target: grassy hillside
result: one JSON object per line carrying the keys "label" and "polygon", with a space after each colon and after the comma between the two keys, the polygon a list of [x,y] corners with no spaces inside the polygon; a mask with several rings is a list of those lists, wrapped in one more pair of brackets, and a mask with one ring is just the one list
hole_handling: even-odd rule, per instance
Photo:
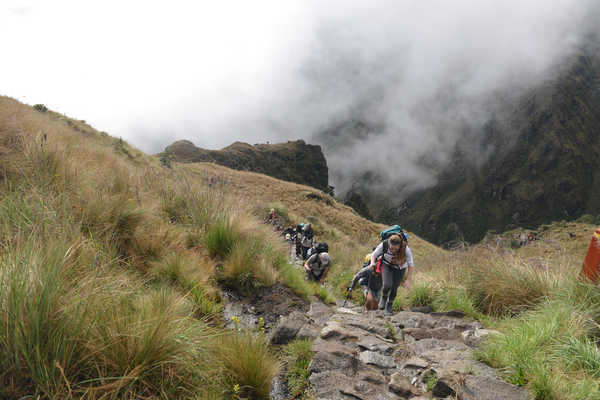
{"label": "grassy hillside", "polygon": [[[265,399],[280,364],[260,332],[226,331],[220,318],[220,287],[225,285],[247,294],[280,281],[305,298],[329,301],[341,296],[383,227],[362,218],[351,209],[315,188],[285,182],[255,173],[236,171],[210,163],[163,165],[159,159],[140,152],[123,141],[57,113],[36,110],[4,96],[0,101],[0,397],[12,399],[27,396],[43,399],[79,398],[94,399],[182,398],[187,399]],[[509,381],[528,386],[539,399],[594,399],[599,390],[597,376],[600,357],[596,344],[600,319],[600,301],[595,288],[575,282],[594,226],[583,223],[560,223],[538,228],[538,241],[517,249],[511,239],[517,232],[488,237],[481,245],[445,251],[411,234],[409,242],[415,256],[416,272],[413,289],[398,296],[395,308],[429,305],[438,310],[459,309],[506,333],[481,350],[480,358],[504,370]],[[324,287],[308,284],[298,270],[288,263],[288,248],[279,235],[261,221],[272,206],[291,224],[313,222],[318,239],[329,242],[334,264]],[[354,300],[361,302],[360,293],[353,292]]]}

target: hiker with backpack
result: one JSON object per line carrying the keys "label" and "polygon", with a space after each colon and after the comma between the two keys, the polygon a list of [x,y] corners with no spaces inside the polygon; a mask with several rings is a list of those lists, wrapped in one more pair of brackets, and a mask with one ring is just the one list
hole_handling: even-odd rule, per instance
{"label": "hiker with backpack", "polygon": [[302,253],[302,247],[301,243],[302,239],[302,232],[304,227],[304,223],[301,223],[297,225],[295,232],[295,241],[296,253],[296,257],[300,257]]}
{"label": "hiker with backpack", "polygon": [[375,249],[371,255],[371,266],[375,268],[379,262],[382,272],[383,287],[379,307],[380,310],[386,310],[387,313],[392,313],[392,306],[397,293],[397,290],[406,272],[407,275],[404,285],[406,289],[410,290],[410,286],[414,265],[412,253],[410,249],[407,245],[407,235],[402,231],[400,227],[396,226],[399,230],[388,235],[382,232],[382,237],[386,237]]}
{"label": "hiker with backpack", "polygon": [[306,260],[308,256],[307,255],[308,250],[312,247],[313,244],[314,232],[312,228],[311,224],[306,224],[303,229],[302,235],[302,239],[301,243],[302,247],[302,256],[303,260]]}
{"label": "hiker with backpack", "polygon": [[365,304],[366,310],[376,310],[378,307],[378,303],[381,292],[382,284],[382,278],[381,263],[373,267],[370,262],[370,253],[366,257],[366,261],[361,270],[355,275],[351,284],[348,288],[348,292],[352,291],[357,282],[359,282],[362,288],[366,300]]}
{"label": "hiker with backpack", "polygon": [[331,261],[329,254],[326,252],[322,252],[320,253],[316,253],[309,257],[306,261],[304,265],[305,270],[307,274],[307,280],[322,283],[328,273]]}
{"label": "hiker with backpack", "polygon": [[274,224],[276,218],[275,209],[273,208],[271,208],[264,222],[266,224]]}

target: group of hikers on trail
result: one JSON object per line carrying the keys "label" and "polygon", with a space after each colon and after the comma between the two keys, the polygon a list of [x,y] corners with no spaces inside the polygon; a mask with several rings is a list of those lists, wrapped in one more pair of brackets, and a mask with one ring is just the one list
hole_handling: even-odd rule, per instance
{"label": "group of hikers on trail", "polygon": [[[348,295],[352,292],[357,283],[359,283],[366,299],[365,306],[367,310],[384,310],[388,313],[392,313],[393,304],[397,294],[398,288],[402,282],[404,287],[409,291],[413,274],[414,262],[412,252],[408,244],[408,236],[399,225],[395,225],[381,232],[381,241],[366,257],[362,268],[354,277],[351,284],[347,289]],[[300,223],[295,228],[291,227],[284,230],[285,239],[295,246],[295,253],[297,257],[302,257],[308,280],[320,283],[326,278],[331,262],[328,246],[325,242],[314,242],[314,231],[310,223]]]}
{"label": "group of hikers on trail", "polygon": [[399,226],[395,225],[381,233],[383,240],[373,251],[365,257],[365,263],[360,271],[355,276],[351,284],[348,288],[348,292],[352,291],[356,283],[360,283],[366,299],[365,306],[367,310],[384,310],[388,313],[392,313],[393,304],[397,294],[397,290],[406,274],[403,286],[409,291],[414,265],[412,253],[407,244],[408,236]]}

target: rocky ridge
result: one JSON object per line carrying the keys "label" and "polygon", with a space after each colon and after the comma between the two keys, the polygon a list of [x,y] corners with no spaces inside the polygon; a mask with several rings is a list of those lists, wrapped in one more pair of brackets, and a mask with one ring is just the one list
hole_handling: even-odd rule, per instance
{"label": "rocky ridge", "polygon": [[307,144],[302,140],[271,144],[257,144],[253,145],[241,142],[236,142],[220,150],[208,150],[197,147],[191,142],[187,140],[181,140],[173,143],[165,148],[165,152],[176,161],[185,163],[198,162],[211,162],[237,170],[250,171],[260,173],[284,180],[307,185],[320,189],[331,194],[334,189],[328,186],[329,174],[326,160],[320,145]]}

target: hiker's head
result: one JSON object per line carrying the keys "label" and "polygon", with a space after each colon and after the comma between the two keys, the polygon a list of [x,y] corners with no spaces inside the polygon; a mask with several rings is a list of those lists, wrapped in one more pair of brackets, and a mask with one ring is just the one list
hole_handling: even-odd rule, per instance
{"label": "hiker's head", "polygon": [[390,251],[393,253],[397,253],[406,246],[406,242],[404,236],[405,235],[398,234],[394,234],[389,237],[389,241]]}
{"label": "hiker's head", "polygon": [[329,257],[328,253],[324,252],[319,254],[319,258],[321,263],[321,265],[329,265],[331,260],[330,259],[330,255]]}

